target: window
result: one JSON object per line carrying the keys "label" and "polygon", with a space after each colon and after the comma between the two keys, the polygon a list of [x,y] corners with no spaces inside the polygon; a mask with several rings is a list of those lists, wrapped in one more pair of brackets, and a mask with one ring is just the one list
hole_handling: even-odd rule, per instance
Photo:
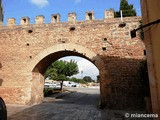
{"label": "window", "polygon": [[92,20],[93,18],[93,17],[92,13],[88,13],[89,20]]}

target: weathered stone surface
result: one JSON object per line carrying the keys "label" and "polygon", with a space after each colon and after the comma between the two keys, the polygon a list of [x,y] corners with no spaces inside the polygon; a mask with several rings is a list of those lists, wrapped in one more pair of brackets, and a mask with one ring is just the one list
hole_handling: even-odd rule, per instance
{"label": "weathered stone surface", "polygon": [[29,104],[40,103],[43,99],[43,76],[44,72],[48,66],[54,61],[60,58],[65,56],[72,55],[78,56],[89,59],[96,65],[100,72],[101,98],[102,105],[111,108],[117,108],[121,109],[125,108],[142,106],[144,96],[142,92],[143,86],[141,83],[139,70],[140,64],[144,57],[143,53],[144,47],[143,42],[138,38],[131,39],[130,35],[130,31],[138,27],[139,23],[140,17],[132,17],[124,18],[124,21],[127,25],[123,27],[118,27],[121,22],[119,18],[112,18],[110,13],[109,19],[99,20],[94,20],[94,15],[92,20],[84,21],[75,21],[75,18],[69,20],[75,22],[67,22],[63,23],[59,22],[59,15],[57,21],[50,24],[44,24],[44,17],[39,15],[36,19],[36,24],[30,25],[28,23],[23,25],[17,26],[11,26],[13,21],[7,26],[0,27],[0,61],[1,65],[0,72],[0,78],[2,82],[0,89],[0,94],[4,99],[8,103]]}

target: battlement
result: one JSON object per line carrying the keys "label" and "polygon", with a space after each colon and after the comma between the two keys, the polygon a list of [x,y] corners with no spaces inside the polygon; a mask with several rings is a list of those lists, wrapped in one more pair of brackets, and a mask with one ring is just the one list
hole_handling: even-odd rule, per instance
{"label": "battlement", "polygon": [[[95,20],[95,18],[94,11],[89,11],[85,13],[85,19],[86,21],[90,21]],[[77,22],[77,14],[75,13],[68,13],[68,22],[73,23]],[[114,18],[114,11],[112,10],[106,10],[104,13],[104,19],[107,19]],[[56,23],[60,22],[61,18],[60,14],[52,14],[51,17],[51,23]],[[42,15],[38,15],[40,16],[36,16],[35,20],[35,24],[43,24],[45,19],[46,18]],[[30,18],[28,17],[22,17],[20,21],[20,25],[29,25],[30,23]],[[7,22],[7,26],[12,26],[16,25],[16,19],[14,18],[8,18]]]}

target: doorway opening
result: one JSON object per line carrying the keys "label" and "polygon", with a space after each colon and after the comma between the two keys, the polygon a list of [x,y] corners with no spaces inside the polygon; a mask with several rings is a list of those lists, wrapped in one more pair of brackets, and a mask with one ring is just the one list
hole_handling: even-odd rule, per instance
{"label": "doorway opening", "polygon": [[[98,74],[95,76],[94,77],[96,81],[98,77],[98,80],[100,85],[98,86],[101,86],[101,78],[105,78],[104,77],[100,77],[98,76],[103,76],[103,73],[105,73],[101,67],[99,66],[105,66],[103,65],[102,65],[100,60],[96,56],[92,57],[92,59],[90,58],[85,54],[80,53],[75,51],[76,50],[70,51],[66,50],[62,50],[60,51],[54,52],[46,56],[37,63],[32,72],[32,75],[33,81],[31,89],[32,89],[31,98],[31,103],[41,103],[43,101],[44,95],[43,91],[45,83],[44,78],[45,80],[44,74],[45,76],[45,71],[47,70],[48,66],[52,64],[55,61],[59,59],[61,60],[64,58],[62,57],[73,56],[77,56],[82,58],[86,60],[91,63],[94,63],[91,65],[95,65],[94,67],[99,69],[99,74]],[[85,77],[84,75],[88,75],[85,72],[85,71],[80,70],[80,74],[76,77]],[[76,79],[74,78],[70,78],[71,80]],[[88,73],[92,73],[90,70]],[[77,76],[73,76],[75,77]],[[91,75],[90,77],[92,77]],[[87,64],[88,66],[88,63]]]}

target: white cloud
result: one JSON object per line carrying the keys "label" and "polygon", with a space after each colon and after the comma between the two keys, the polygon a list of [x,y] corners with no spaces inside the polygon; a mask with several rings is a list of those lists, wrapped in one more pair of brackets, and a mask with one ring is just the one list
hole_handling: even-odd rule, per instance
{"label": "white cloud", "polygon": [[[77,64],[79,68],[79,74],[72,76],[74,77],[81,78],[82,77],[83,78],[85,76],[89,76],[93,79],[97,79],[97,75],[99,75],[99,71],[95,65],[89,61],[85,59],[80,57],[70,56],[68,57],[64,57],[60,59],[63,60],[70,61],[72,59],[78,62],[77,63]],[[83,71],[83,73],[80,72]]]}
{"label": "white cloud", "polygon": [[80,74],[82,70],[83,71],[83,75],[82,73],[83,77],[86,76],[92,76],[90,77],[95,78],[99,73],[99,71],[95,65],[89,61],[85,59],[81,59],[83,60],[77,62],[77,63],[79,67],[80,72],[79,70]]}
{"label": "white cloud", "polygon": [[49,4],[48,0],[30,0],[31,3],[37,5],[37,6],[42,8],[43,7],[47,6]]}

